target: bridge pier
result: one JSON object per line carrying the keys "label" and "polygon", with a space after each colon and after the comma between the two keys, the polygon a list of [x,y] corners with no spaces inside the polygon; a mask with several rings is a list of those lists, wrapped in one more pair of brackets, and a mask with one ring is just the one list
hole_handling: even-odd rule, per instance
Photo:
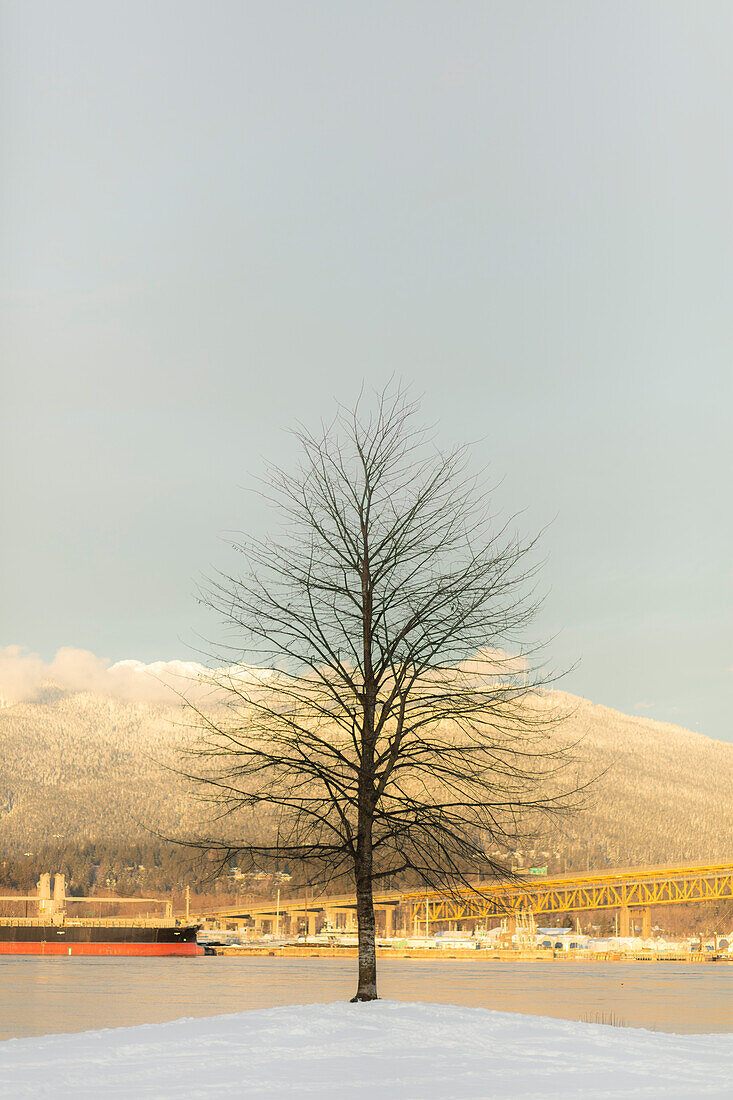
{"label": "bridge pier", "polygon": [[622,938],[628,938],[632,935],[631,926],[631,914],[628,906],[621,906],[619,910],[619,936]]}
{"label": "bridge pier", "polygon": [[647,906],[642,911],[642,938],[651,938],[652,934],[652,913],[651,908]]}
{"label": "bridge pier", "polygon": [[392,938],[394,935],[396,906],[391,905],[375,906],[375,912],[384,912],[384,934],[385,938]]}
{"label": "bridge pier", "polygon": [[634,937],[637,933],[637,918],[641,916],[641,936],[646,939],[652,937],[652,909],[648,906],[634,910],[627,906],[622,906],[619,910],[619,936],[623,938]]}
{"label": "bridge pier", "polygon": [[325,909],[324,912],[327,923],[331,929],[337,929],[342,932],[350,932],[356,928],[356,911],[354,906],[339,906]]}
{"label": "bridge pier", "polygon": [[301,921],[305,924],[304,932],[307,937],[315,936],[316,932],[317,922],[320,912],[318,909],[313,909],[309,907],[306,911],[304,907],[291,910],[291,932],[299,933]]}

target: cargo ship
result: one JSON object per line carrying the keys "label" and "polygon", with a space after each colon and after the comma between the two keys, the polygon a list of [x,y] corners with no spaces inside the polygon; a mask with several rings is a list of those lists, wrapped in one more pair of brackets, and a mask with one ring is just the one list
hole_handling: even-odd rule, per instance
{"label": "cargo ship", "polygon": [[[156,899],[80,897],[66,898],[64,875],[55,875],[52,896],[49,874],[42,874],[39,882],[37,896],[3,897],[0,901],[18,903],[37,903],[38,916],[0,917],[0,955],[17,954],[76,956],[84,955],[111,956],[200,956],[206,952],[196,941],[199,925],[173,919],[170,902],[160,902]],[[128,918],[109,917],[89,918],[68,916],[67,903],[84,902],[98,904],[142,904],[146,902],[166,906],[166,915]]]}

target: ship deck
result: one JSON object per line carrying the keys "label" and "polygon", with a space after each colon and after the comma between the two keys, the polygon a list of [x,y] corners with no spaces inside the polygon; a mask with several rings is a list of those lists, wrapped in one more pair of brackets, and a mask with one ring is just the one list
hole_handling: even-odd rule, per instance
{"label": "ship deck", "polygon": [[112,916],[104,918],[82,917],[66,918],[62,920],[45,919],[37,917],[0,917],[0,927],[54,927],[145,928],[163,928],[192,927],[192,924],[180,925],[174,918],[158,917],[144,917],[122,918]]}

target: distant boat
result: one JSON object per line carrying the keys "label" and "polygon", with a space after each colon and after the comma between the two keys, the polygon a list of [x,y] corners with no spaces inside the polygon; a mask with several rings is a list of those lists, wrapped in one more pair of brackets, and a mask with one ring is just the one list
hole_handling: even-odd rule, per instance
{"label": "distant boat", "polygon": [[[200,956],[206,952],[196,941],[199,925],[177,922],[172,916],[136,918],[69,918],[66,912],[65,880],[63,875],[55,875],[53,899],[50,890],[50,875],[43,874],[38,884],[38,895],[34,897],[11,897],[0,899],[7,901],[36,901],[39,906],[39,915],[35,917],[0,917],[0,955],[17,954],[76,956],[84,955],[111,956]],[[138,902],[152,899],[77,899],[68,900],[87,900],[111,903]]]}

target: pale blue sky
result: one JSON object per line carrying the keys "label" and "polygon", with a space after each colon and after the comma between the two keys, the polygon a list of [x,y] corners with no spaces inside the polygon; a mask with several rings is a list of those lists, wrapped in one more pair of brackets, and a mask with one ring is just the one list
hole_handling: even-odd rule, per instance
{"label": "pale blue sky", "polygon": [[263,514],[239,488],[268,458],[288,464],[293,452],[285,426],[329,414],[335,397],[351,403],[363,381],[380,386],[393,372],[414,385],[445,443],[481,438],[477,453],[503,481],[497,498],[528,534],[555,518],[545,538],[549,596],[538,626],[556,666],[580,662],[565,686],[596,701],[733,740],[731,421],[733,7],[728,2],[388,2],[384,3],[44,2],[2,3],[2,391],[2,644],[17,643],[50,657],[58,646],[74,645],[113,659],[183,657],[217,625],[193,601],[196,578],[229,560],[221,536],[231,528],[259,530]]}

